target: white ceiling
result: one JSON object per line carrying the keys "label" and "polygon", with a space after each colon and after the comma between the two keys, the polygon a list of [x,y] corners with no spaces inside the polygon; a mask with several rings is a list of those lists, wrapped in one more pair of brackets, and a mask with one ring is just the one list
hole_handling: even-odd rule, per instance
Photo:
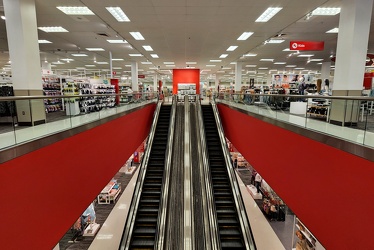
{"label": "white ceiling", "polygon": [[[117,76],[129,75],[131,61],[138,61],[140,74],[153,75],[155,70],[148,68],[159,66],[161,74],[170,74],[173,67],[167,67],[163,62],[175,62],[175,68],[187,68],[186,62],[197,62],[188,66],[203,70],[202,75],[203,82],[208,77],[214,78],[218,70],[222,78],[229,79],[235,67],[232,62],[243,61],[244,77],[252,77],[253,73],[247,73],[247,70],[255,70],[259,73],[269,74],[269,70],[275,69],[281,72],[290,70],[283,65],[275,65],[271,62],[259,62],[263,58],[273,58],[275,63],[280,61],[315,72],[320,70],[321,66],[315,62],[306,63],[308,59],[295,56],[289,57],[290,52],[281,51],[289,46],[289,40],[316,40],[325,42],[325,50],[306,53],[315,55],[311,57],[330,61],[330,55],[335,55],[337,34],[325,34],[327,30],[338,27],[339,16],[314,16],[306,21],[305,16],[318,7],[340,7],[340,0],[261,0],[136,0],[131,1],[99,0],[36,0],[37,21],[39,26],[63,26],[69,33],[48,33],[38,30],[39,39],[48,39],[52,44],[40,44],[41,61],[55,62],[64,58],[74,58],[74,62],[57,65],[52,69],[60,73],[64,69],[74,69],[88,65],[95,65],[95,67],[86,67],[87,72],[93,69],[97,71],[109,70],[109,65],[96,65],[93,60],[109,62],[109,51],[113,53],[113,58],[125,59],[113,63]],[[5,25],[5,21],[0,20],[0,52],[0,68],[9,63]],[[94,16],[69,16],[58,10],[55,6],[86,6],[94,12]],[[254,22],[267,7],[284,7],[281,11],[267,23]],[[122,8],[132,22],[117,22],[104,7],[117,6]],[[279,34],[287,41],[280,44],[270,44],[262,45],[264,41]],[[245,30],[255,32],[247,41],[236,41]],[[144,37],[145,41],[135,41],[129,31],[140,31]],[[129,44],[110,44],[105,39],[121,39],[127,40]],[[106,50],[102,52],[88,52],[85,48],[99,47]],[[75,52],[87,53],[89,57],[83,58],[70,56]],[[371,34],[369,44],[369,52],[374,50],[374,38]],[[149,53],[143,49],[142,45],[150,45],[155,50]],[[220,62],[210,62],[210,60],[217,60],[221,54],[229,54]],[[239,47],[233,52],[225,51],[231,44]],[[130,57],[129,53],[141,53],[143,57]],[[242,57],[248,53],[256,53],[257,57]],[[159,54],[159,59],[152,59],[151,53]],[[246,65],[257,65],[254,69]],[[107,34],[108,38],[97,34]],[[141,64],[148,61],[153,64]],[[265,66],[267,70],[258,70]],[[222,67],[231,69],[221,70]]]}

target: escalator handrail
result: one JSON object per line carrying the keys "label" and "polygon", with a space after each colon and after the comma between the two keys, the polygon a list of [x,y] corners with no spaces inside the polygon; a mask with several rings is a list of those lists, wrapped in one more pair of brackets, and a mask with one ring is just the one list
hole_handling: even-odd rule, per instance
{"label": "escalator handrail", "polygon": [[200,172],[201,180],[205,180],[201,186],[203,195],[202,199],[204,216],[205,234],[207,239],[205,244],[206,250],[216,250],[221,249],[219,238],[219,235],[216,215],[215,210],[212,181],[211,172],[210,174],[209,166],[208,149],[207,151],[205,132],[202,112],[201,103],[200,99],[198,97],[197,102],[197,110],[198,135],[198,139],[201,143],[198,143],[198,152],[200,152],[199,156],[201,160],[199,161],[200,167]]}
{"label": "escalator handrail", "polygon": [[220,139],[224,157],[228,174],[234,195],[233,196],[238,214],[239,219],[244,238],[244,242],[247,249],[253,250],[257,249],[255,243],[251,228],[250,227],[242,196],[240,190],[236,176],[235,172],[232,165],[231,159],[227,145],[222,124],[220,120],[218,110],[214,101],[213,100],[212,106]]}
{"label": "escalator handrail", "polygon": [[156,242],[155,246],[155,250],[163,250],[165,242],[166,234],[166,223],[168,203],[169,198],[170,176],[171,170],[172,152],[174,139],[175,123],[176,112],[177,100],[177,96],[173,94],[172,101],[172,107],[169,126],[167,146],[165,154],[165,164],[163,180],[162,185],[160,204],[160,208],[158,216],[157,228],[158,228],[156,237],[155,242]]}
{"label": "escalator handrail", "polygon": [[147,141],[145,152],[139,169],[139,173],[136,184],[128,214],[124,230],[122,235],[121,240],[119,247],[120,250],[130,249],[129,248],[131,241],[132,232],[134,227],[136,217],[136,213],[139,205],[141,194],[142,189],[147,169],[147,167],[152,146],[155,133],[159,115],[162,103],[162,101],[159,101],[154,114],[154,117],[149,135]]}

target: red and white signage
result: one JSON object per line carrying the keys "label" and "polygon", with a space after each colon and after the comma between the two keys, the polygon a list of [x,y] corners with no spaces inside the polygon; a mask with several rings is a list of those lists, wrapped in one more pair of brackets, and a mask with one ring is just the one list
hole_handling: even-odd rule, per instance
{"label": "red and white signage", "polygon": [[322,41],[290,41],[290,50],[309,51],[320,51],[324,50],[324,42]]}
{"label": "red and white signage", "polygon": [[145,78],[145,75],[138,75],[138,78]]}

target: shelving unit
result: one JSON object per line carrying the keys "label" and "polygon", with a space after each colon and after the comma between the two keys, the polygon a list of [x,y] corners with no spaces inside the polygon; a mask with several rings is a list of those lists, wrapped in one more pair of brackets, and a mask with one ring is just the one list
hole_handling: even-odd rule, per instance
{"label": "shelving unit", "polygon": [[[77,115],[80,113],[78,101],[80,99],[76,97],[71,97],[73,98],[65,98],[66,115],[69,116],[73,115],[71,116]],[[62,90],[64,95],[79,95],[79,90],[78,85],[74,82],[67,82],[64,86]]]}
{"label": "shelving unit", "polygon": [[328,119],[329,109],[329,105],[327,104],[312,104],[308,109],[307,113],[310,117],[314,117],[326,119],[326,120]]}
{"label": "shelving unit", "polygon": [[[128,90],[130,87],[130,85],[119,85],[119,94],[123,94],[128,94]],[[123,95],[123,96],[121,95],[120,98],[120,103],[129,103],[130,100],[129,99],[127,95]]]}
{"label": "shelving unit", "polygon": [[[299,232],[301,233],[304,239],[300,240],[295,244],[299,244],[298,242],[304,241],[305,239],[306,243],[307,244],[301,244],[305,246],[303,250],[325,250],[325,249],[314,236],[305,226],[298,218],[295,218],[295,228],[296,233]],[[292,249],[296,249],[296,245],[295,247]]]}
{"label": "shelving unit", "polygon": [[44,77],[42,78],[43,82],[43,93],[45,96],[49,96],[52,98],[44,99],[45,110],[47,114],[48,113],[64,110],[63,109],[62,98],[53,98],[53,96],[57,96],[61,95],[61,86],[59,77]]}
{"label": "shelving unit", "polygon": [[121,189],[121,187],[120,183],[117,183],[116,180],[113,180],[107,184],[97,197],[98,204],[110,204],[111,202],[115,202],[116,199],[120,193]]}

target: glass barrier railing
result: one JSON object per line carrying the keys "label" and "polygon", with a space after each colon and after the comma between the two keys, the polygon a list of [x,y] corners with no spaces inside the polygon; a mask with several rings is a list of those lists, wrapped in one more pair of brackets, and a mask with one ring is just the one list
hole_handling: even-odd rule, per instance
{"label": "glass barrier railing", "polygon": [[158,96],[156,92],[142,93],[134,93],[130,94],[109,94],[53,96],[53,99],[49,96],[0,97],[0,150],[13,146],[73,128],[130,110],[158,100]]}
{"label": "glass barrier railing", "polygon": [[370,147],[374,147],[374,97],[354,97],[307,95],[290,95],[268,94],[231,94],[221,93],[214,96],[214,100],[218,103],[223,103],[246,111],[305,128],[323,133],[355,143],[364,145]]}

